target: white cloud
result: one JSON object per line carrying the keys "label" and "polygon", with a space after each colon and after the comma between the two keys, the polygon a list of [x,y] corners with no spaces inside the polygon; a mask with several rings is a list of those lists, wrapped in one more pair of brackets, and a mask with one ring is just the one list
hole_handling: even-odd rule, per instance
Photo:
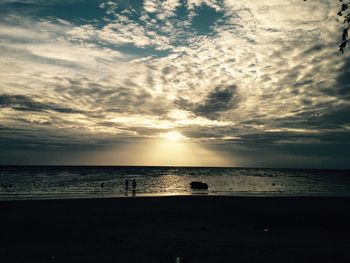
{"label": "white cloud", "polygon": [[187,3],[188,9],[191,10],[192,10],[203,5],[205,5],[212,8],[217,11],[217,12],[222,11],[222,6],[220,2],[216,0],[188,0]]}
{"label": "white cloud", "polygon": [[143,4],[144,8],[145,11],[149,13],[156,13],[158,19],[163,20],[168,19],[166,18],[172,17],[176,15],[176,10],[181,4],[180,0],[145,0]]}

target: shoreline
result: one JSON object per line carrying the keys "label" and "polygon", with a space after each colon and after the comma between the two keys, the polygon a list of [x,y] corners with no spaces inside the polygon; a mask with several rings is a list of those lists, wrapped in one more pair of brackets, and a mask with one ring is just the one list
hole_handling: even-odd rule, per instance
{"label": "shoreline", "polygon": [[189,198],[194,197],[201,197],[218,198],[222,197],[227,198],[350,198],[350,193],[344,190],[344,193],[340,193],[336,194],[332,193],[321,193],[297,194],[293,194],[289,193],[281,194],[280,192],[276,193],[247,193],[249,192],[230,194],[232,193],[223,194],[219,194],[211,193],[207,194],[199,193],[183,193],[179,194],[159,193],[136,193],[134,196],[131,192],[127,195],[123,194],[118,194],[90,195],[86,194],[76,195],[64,195],[66,194],[58,195],[38,195],[8,194],[0,194],[0,202],[25,201],[34,201],[57,200],[80,200],[89,199],[87,200],[96,199],[114,199],[147,198],[173,198],[180,197],[178,198],[187,197]]}
{"label": "shoreline", "polygon": [[165,197],[108,198],[0,201],[0,223],[2,227],[0,238],[0,262],[10,263],[31,262],[124,262],[132,263],[143,262],[164,263],[174,261],[177,256],[184,262],[305,262],[349,262],[350,243],[348,239],[350,232],[350,197],[250,197],[204,196],[171,196]]}

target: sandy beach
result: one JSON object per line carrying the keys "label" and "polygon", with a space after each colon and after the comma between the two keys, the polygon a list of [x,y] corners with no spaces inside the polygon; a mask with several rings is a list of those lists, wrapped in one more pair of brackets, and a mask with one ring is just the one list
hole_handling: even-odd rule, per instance
{"label": "sandy beach", "polygon": [[283,197],[264,198],[242,197],[185,196],[181,197],[152,197],[25,201],[0,201],[0,210],[1,216],[0,263],[35,262],[151,262],[158,263],[175,262],[175,257],[180,257],[181,262],[335,262],[350,262],[350,211],[350,198],[312,197]]}

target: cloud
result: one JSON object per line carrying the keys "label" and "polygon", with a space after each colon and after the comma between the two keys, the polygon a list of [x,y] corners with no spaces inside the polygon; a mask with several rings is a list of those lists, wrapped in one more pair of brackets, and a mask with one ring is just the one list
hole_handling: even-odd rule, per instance
{"label": "cloud", "polygon": [[31,98],[27,96],[19,95],[8,95],[0,94],[0,108],[11,108],[15,110],[22,111],[39,111],[37,112],[50,110],[52,111],[62,113],[80,113],[83,111],[73,109],[71,108],[64,108],[59,106],[54,103],[44,103],[36,101]]}
{"label": "cloud", "polygon": [[31,4],[42,5],[55,5],[59,4],[64,5],[72,3],[75,3],[85,1],[83,0],[53,0],[49,1],[41,0],[1,0],[0,3],[0,4],[15,3]]}
{"label": "cloud", "polygon": [[223,7],[222,8],[221,1],[211,0],[188,0],[187,3],[188,9],[191,10],[192,10],[199,7],[203,5],[206,5],[212,8],[217,11],[221,11]]}
{"label": "cloud", "polygon": [[168,19],[166,18],[172,17],[176,15],[176,9],[180,7],[181,5],[181,1],[179,0],[166,0],[162,1],[156,0],[145,0],[143,4],[144,10],[148,13],[155,13],[158,19],[163,20]]}
{"label": "cloud", "polygon": [[238,101],[236,91],[236,87],[235,85],[227,87],[217,87],[208,93],[204,100],[197,103],[194,103],[186,99],[182,98],[177,99],[174,103],[181,108],[192,112],[196,115],[202,116],[206,117],[210,119],[219,119],[221,114],[222,113],[232,109]]}
{"label": "cloud", "polygon": [[[227,0],[221,1],[193,0],[185,2],[174,0],[161,1],[147,0],[142,2],[106,1],[96,3],[97,12],[92,16],[82,12],[78,19],[68,14],[64,16],[57,11],[54,17],[50,12],[59,6],[75,3],[78,7],[82,3],[71,1],[45,3],[34,1],[2,1],[3,6],[12,2],[32,4],[20,9],[11,9],[9,4],[1,11],[0,28],[1,71],[0,76],[0,119],[3,126],[1,136],[9,142],[14,139],[4,129],[21,130],[19,137],[28,136],[33,132],[41,136],[58,133],[67,139],[66,144],[73,143],[69,138],[74,138],[75,143],[79,145],[80,134],[86,134],[81,144],[89,143],[89,138],[94,138],[92,144],[102,143],[97,137],[132,138],[145,138],[156,137],[165,130],[177,129],[191,140],[233,153],[236,146],[242,154],[270,149],[287,153],[289,148],[296,155],[307,156],[307,149],[300,144],[320,147],[322,154],[326,156],[326,150],[338,147],[349,139],[349,54],[337,55],[337,41],[340,25],[333,19],[339,4],[324,0],[315,3],[293,0],[289,2],[249,0],[242,2]],[[118,139],[108,141],[112,143],[118,143]],[[35,5],[41,4],[40,12]],[[228,142],[233,148],[223,145]]]}
{"label": "cloud", "polygon": [[344,102],[349,100],[350,98],[350,79],[349,75],[350,71],[350,59],[349,59],[347,60],[346,60],[343,66],[337,79],[337,85],[331,89],[330,89],[324,91],[330,95],[331,95],[343,98]]}

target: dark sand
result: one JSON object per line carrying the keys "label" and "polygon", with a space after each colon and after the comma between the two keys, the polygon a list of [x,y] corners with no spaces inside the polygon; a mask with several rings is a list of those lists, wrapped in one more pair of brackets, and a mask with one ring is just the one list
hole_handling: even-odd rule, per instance
{"label": "dark sand", "polygon": [[180,255],[182,263],[199,262],[221,263],[226,262],[329,262],[336,263],[345,262],[350,263],[350,198],[306,198],[300,197],[278,198],[199,197],[132,198],[64,200],[29,201],[20,201],[0,202],[0,263],[33,262],[70,262],[79,263],[96,262],[100,263],[109,262],[118,263],[149,262],[158,263],[175,262],[175,257]]}

